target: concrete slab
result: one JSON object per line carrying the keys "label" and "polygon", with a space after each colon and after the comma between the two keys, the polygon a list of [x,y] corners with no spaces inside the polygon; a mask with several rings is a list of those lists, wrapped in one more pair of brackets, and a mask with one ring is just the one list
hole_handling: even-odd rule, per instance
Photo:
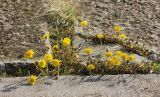
{"label": "concrete slab", "polygon": [[156,74],[150,74],[146,75],[115,75],[95,76],[62,76],[57,80],[53,80],[53,78],[40,78],[38,82],[35,86],[30,86],[26,83],[25,78],[0,78],[0,97],[160,97],[160,75]]}

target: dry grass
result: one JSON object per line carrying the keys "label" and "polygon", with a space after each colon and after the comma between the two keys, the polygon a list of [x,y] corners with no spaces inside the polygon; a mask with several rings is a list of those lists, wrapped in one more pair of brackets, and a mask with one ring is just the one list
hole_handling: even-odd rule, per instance
{"label": "dry grass", "polygon": [[69,9],[67,8],[73,8],[74,5],[73,4],[72,0],[47,0],[49,5],[50,5],[49,8],[51,11],[52,9],[57,11],[61,16],[65,16],[65,12]]}
{"label": "dry grass", "polygon": [[[49,13],[55,14],[53,13],[55,13],[62,17],[68,17],[68,12],[67,14],[68,10],[73,10],[74,8],[74,6],[72,0],[46,0],[44,5],[40,8],[39,9],[35,14],[36,17],[33,18],[40,18],[48,14]],[[42,10],[42,14],[41,12]]]}

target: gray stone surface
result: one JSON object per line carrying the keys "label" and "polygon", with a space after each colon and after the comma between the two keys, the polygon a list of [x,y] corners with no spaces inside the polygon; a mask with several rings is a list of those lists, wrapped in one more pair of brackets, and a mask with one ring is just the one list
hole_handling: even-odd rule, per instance
{"label": "gray stone surface", "polygon": [[[76,2],[75,3],[80,20],[87,19],[90,25],[88,30],[90,34],[96,34],[92,32],[113,32],[113,25],[119,24],[124,28],[123,32],[126,33],[135,39],[135,37],[140,37],[138,41],[142,41],[146,47],[152,50],[157,53],[160,53],[159,37],[160,25],[159,17],[160,9],[160,0],[151,0],[143,1],[145,0],[140,1],[134,0],[129,1],[125,0],[72,0]],[[45,50],[44,43],[38,39],[40,30],[46,30],[48,26],[45,20],[38,18],[48,13],[47,11],[58,11],[58,8],[66,9],[62,4],[61,4],[59,0],[0,0],[0,61],[9,60],[17,60],[17,57],[21,55],[28,49],[34,49],[37,56],[41,56]],[[82,28],[76,27],[76,31],[81,32]],[[89,45],[84,42],[85,47]],[[102,49],[97,46],[96,49]],[[62,15],[64,12],[59,11]],[[85,40],[81,39],[81,43]],[[52,8],[49,10],[48,7]],[[68,5],[69,3],[64,4]]]}
{"label": "gray stone surface", "polygon": [[[106,59],[105,54],[107,50],[110,51],[111,51],[115,53],[117,51],[121,51],[123,50],[123,46],[118,44],[102,44],[104,45],[99,44],[95,44],[90,40],[86,40],[86,41],[83,39],[77,36],[76,36],[73,41],[73,46],[77,48],[79,48],[79,52],[78,54],[82,61],[86,64],[88,59],[88,55],[85,52],[85,48],[89,47],[92,48],[93,51],[92,54],[91,53],[93,59],[97,59],[98,58],[102,61],[106,61]],[[137,54],[135,54],[136,59],[135,61],[136,63],[149,62],[152,60],[159,60],[158,58],[160,57],[156,56],[155,55],[155,59],[151,58],[146,58],[148,57],[141,56]],[[127,53],[129,53],[128,51]]]}
{"label": "gray stone surface", "polygon": [[46,0],[0,0],[0,61],[9,60],[13,60],[17,59],[18,56],[23,55],[25,51],[29,49],[33,49],[36,53],[36,56],[41,56],[45,50],[44,42],[39,40],[40,32],[42,30],[47,30],[47,25],[45,21],[35,18],[45,10],[45,5],[48,3],[44,2]]}
{"label": "gray stone surface", "polygon": [[152,74],[148,74],[150,75],[115,75],[95,76],[62,76],[57,80],[53,80],[53,78],[40,78],[38,83],[34,86],[30,86],[26,83],[25,78],[0,78],[0,97],[160,97],[160,75]]}
{"label": "gray stone surface", "polygon": [[90,25],[88,31],[88,32],[92,32],[92,34],[94,34],[98,32],[109,33],[113,33],[113,26],[115,25],[119,25],[123,27],[123,32],[125,33],[135,40],[136,40],[143,43],[147,49],[153,50],[154,52],[159,53],[160,53],[160,0],[74,0],[77,5],[78,15],[81,21],[86,19],[89,23]]}
{"label": "gray stone surface", "polygon": [[[44,41],[39,40],[42,33],[39,33],[43,30],[44,31],[50,31],[50,28],[54,28],[52,27],[55,26],[60,22],[56,22],[54,21],[60,21],[55,19],[65,16],[65,18],[67,13],[63,12],[69,9],[68,6],[72,6],[71,4],[71,0],[22,0],[0,0],[0,61],[15,61],[19,59],[23,55],[25,51],[29,49],[33,49],[36,53],[35,57],[39,57],[43,55],[44,53],[48,51],[48,50],[45,45]],[[51,23],[49,25],[48,21],[49,22]]]}

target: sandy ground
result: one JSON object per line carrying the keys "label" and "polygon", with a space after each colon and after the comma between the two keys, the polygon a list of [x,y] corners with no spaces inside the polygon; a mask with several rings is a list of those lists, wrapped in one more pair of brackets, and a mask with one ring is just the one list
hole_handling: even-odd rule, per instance
{"label": "sandy ground", "polygon": [[0,78],[0,97],[160,97],[160,75],[152,74],[148,74],[150,75],[115,75],[95,76],[62,76],[57,80],[53,80],[53,78],[40,78],[38,83],[33,86],[29,86],[24,80],[27,78]]}

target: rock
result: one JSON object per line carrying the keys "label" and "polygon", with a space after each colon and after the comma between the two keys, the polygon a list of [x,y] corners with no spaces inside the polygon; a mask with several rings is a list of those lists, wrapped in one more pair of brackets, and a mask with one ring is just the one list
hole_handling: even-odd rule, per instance
{"label": "rock", "polygon": [[[133,39],[143,43],[144,45],[148,47],[149,50],[154,48],[156,49],[160,48],[160,34],[159,36],[160,30],[160,24],[159,20],[160,14],[160,1],[158,0],[143,0],[139,1],[135,0],[97,0],[73,0],[77,2],[76,4],[78,12],[78,17],[82,20],[86,19],[89,23],[89,28],[88,26],[90,32],[97,33],[97,31],[100,31],[102,33],[113,33],[113,26],[115,25],[119,25],[123,27],[123,31],[122,32],[127,34],[128,35]],[[160,50],[156,50],[155,53],[159,53],[160,51]]]}
{"label": "rock", "polygon": [[[87,63],[88,57],[87,53],[86,55],[85,52],[85,48],[89,47],[93,49],[93,53],[91,55],[93,59],[98,59],[98,58],[102,61],[106,61],[105,53],[108,51],[113,51],[115,53],[117,51],[121,51],[123,50],[123,46],[116,44],[105,44],[101,45],[99,44],[95,44],[90,40],[86,40],[86,41],[83,39],[77,36],[76,36],[73,41],[73,46],[78,49],[79,49],[79,53],[78,54],[81,60],[85,63]],[[138,63],[147,62],[151,62],[151,60],[156,60],[158,57],[154,57],[154,59],[152,57],[150,58],[149,56],[149,58],[141,56],[137,54],[134,54],[136,58],[136,61],[134,62]],[[127,52],[128,54],[131,52]]]}
{"label": "rock", "polygon": [[151,60],[155,60],[153,61],[160,63],[160,54],[152,54],[147,57]]}

